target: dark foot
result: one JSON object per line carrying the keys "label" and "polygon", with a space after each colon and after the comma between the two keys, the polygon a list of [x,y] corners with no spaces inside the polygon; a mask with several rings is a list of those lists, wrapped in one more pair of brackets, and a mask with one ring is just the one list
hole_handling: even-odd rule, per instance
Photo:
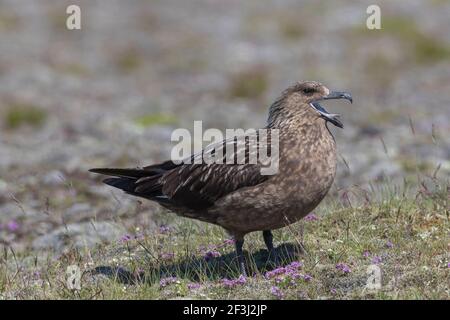
{"label": "dark foot", "polygon": [[267,248],[269,252],[269,257],[273,257],[273,261],[276,266],[280,265],[279,264],[279,258],[277,253],[273,245],[273,236],[271,230],[264,230],[263,233],[263,238]]}
{"label": "dark foot", "polygon": [[273,251],[274,247],[273,244],[273,236],[271,232],[271,230],[264,230],[263,233],[263,238],[269,252]]}
{"label": "dark foot", "polygon": [[245,265],[244,257],[242,249],[244,242],[244,240],[237,240],[236,238],[235,242],[236,252],[239,266],[241,274],[245,277],[247,277],[247,275]]}

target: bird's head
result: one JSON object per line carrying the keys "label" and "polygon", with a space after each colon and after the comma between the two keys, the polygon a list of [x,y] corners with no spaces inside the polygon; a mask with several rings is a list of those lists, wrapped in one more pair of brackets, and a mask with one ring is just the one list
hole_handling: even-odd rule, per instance
{"label": "bird's head", "polygon": [[343,129],[343,125],[339,118],[338,114],[329,113],[320,103],[320,101],[334,99],[346,99],[352,103],[352,96],[349,92],[336,91],[332,91],[320,83],[315,81],[303,81],[295,84],[284,91],[280,99],[275,102],[272,108],[280,110],[281,109],[286,109],[283,111],[290,113],[303,113],[316,116],[326,120]]}

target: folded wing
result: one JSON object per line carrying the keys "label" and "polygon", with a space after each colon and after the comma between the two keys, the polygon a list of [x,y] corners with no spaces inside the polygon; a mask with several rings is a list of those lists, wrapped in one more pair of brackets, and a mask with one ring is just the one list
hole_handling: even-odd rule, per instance
{"label": "folded wing", "polygon": [[259,139],[257,133],[255,140],[247,136],[243,139],[237,138],[226,140],[207,146],[201,153],[192,155],[188,160],[178,164],[170,161],[142,168],[130,169],[99,168],[89,170],[93,172],[113,176],[113,178],[104,179],[104,183],[119,188],[130,194],[173,206],[194,210],[205,209],[213,205],[220,198],[241,188],[254,186],[267,180],[270,176],[260,174],[262,166],[258,158],[258,153],[263,142],[265,150],[270,150],[270,136],[265,139]]}

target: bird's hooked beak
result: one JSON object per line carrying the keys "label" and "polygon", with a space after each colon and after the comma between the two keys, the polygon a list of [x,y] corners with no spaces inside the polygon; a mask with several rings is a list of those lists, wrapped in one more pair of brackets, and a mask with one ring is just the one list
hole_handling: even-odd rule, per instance
{"label": "bird's hooked beak", "polygon": [[317,111],[318,111],[322,118],[332,123],[336,126],[342,128],[344,127],[342,123],[339,119],[340,115],[338,114],[332,114],[327,111],[319,102],[320,100],[343,99],[349,100],[351,104],[353,101],[352,96],[350,93],[346,92],[332,91],[326,96],[320,99],[314,101],[310,103],[311,106]]}

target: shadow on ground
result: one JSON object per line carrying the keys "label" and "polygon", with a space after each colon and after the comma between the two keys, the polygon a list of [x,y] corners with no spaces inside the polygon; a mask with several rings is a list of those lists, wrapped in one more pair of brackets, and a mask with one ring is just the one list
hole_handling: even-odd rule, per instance
{"label": "shadow on ground", "polygon": [[[126,284],[152,283],[166,277],[177,277],[190,279],[192,281],[212,281],[227,278],[235,278],[239,276],[239,271],[234,251],[219,257],[214,257],[208,260],[203,257],[192,256],[176,263],[166,265],[159,263],[149,265],[147,270],[136,272],[131,271],[119,266],[99,266],[87,272],[93,276],[102,275],[121,283]],[[245,251],[246,262],[248,269],[248,274],[264,273],[278,267],[286,265],[298,259],[299,255],[304,253],[304,250],[300,247],[291,243],[286,243],[276,247],[274,256],[270,256],[267,250],[262,249],[250,255]],[[274,264],[276,254],[278,257],[279,265]]]}

